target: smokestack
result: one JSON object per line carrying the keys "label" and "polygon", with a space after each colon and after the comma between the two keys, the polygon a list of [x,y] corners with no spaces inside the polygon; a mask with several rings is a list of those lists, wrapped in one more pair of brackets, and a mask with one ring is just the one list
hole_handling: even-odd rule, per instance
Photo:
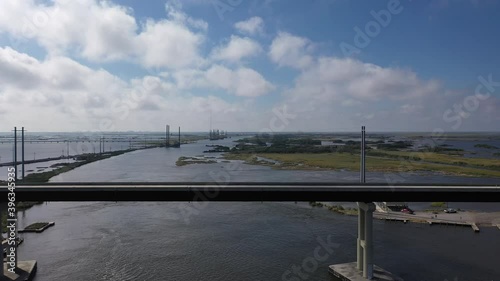
{"label": "smokestack", "polygon": [[179,130],[178,137],[179,147],[181,143],[181,128],[179,125]]}

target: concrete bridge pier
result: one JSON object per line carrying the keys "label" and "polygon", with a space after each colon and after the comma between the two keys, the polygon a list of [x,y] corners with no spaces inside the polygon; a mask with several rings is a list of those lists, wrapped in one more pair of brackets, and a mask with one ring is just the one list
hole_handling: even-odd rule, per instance
{"label": "concrete bridge pier", "polygon": [[375,209],[375,203],[370,203],[358,202],[359,211],[358,214],[358,228],[357,251],[357,269],[363,272],[363,277],[369,280],[373,278],[373,213]]}
{"label": "concrete bridge pier", "polygon": [[373,251],[373,213],[376,208],[375,204],[371,202],[357,202],[359,210],[358,215],[358,227],[357,250],[357,261],[355,262],[332,265],[329,267],[329,271],[337,280],[344,281],[356,281],[379,280],[385,280],[390,281],[403,279],[373,264],[374,249]]}

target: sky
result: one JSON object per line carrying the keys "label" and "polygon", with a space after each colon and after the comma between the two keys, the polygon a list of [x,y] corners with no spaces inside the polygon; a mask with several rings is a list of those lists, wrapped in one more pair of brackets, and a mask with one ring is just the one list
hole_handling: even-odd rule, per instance
{"label": "sky", "polygon": [[162,131],[167,123],[172,127],[182,126],[183,131],[207,131],[211,128],[237,132],[335,132],[358,131],[363,124],[370,131],[424,131],[442,134],[465,131],[498,131],[500,127],[500,65],[498,29],[500,25],[500,2],[492,0],[444,0],[428,1],[394,0],[374,1],[340,0],[167,0],[134,1],[130,0],[100,1],[96,0],[0,0],[0,131],[6,132],[23,125],[28,131]]}

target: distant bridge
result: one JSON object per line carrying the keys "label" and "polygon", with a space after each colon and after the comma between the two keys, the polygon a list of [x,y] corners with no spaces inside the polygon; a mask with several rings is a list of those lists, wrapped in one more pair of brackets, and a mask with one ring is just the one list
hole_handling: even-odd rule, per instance
{"label": "distant bridge", "polygon": [[[157,142],[164,143],[166,139],[165,137],[161,138],[162,137],[154,137],[156,138],[148,137],[144,137],[140,137],[128,138],[106,138],[102,139],[101,142],[110,143],[144,143],[145,141],[149,143],[152,142]],[[67,140],[62,139],[56,140],[52,139],[48,140],[38,139],[25,139],[25,143],[59,143],[63,144],[70,143],[99,143],[100,141],[99,139],[83,139],[77,140],[79,139]],[[13,144],[15,140],[7,140],[3,139],[5,140],[0,140],[0,144]],[[16,142],[21,143],[20,139]]]}

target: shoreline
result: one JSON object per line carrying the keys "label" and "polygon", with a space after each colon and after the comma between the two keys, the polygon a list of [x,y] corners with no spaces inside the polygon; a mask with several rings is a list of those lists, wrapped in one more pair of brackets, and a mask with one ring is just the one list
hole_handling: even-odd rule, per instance
{"label": "shoreline", "polygon": [[[440,212],[436,214],[434,213],[429,213],[429,210],[416,211],[415,214],[410,214],[395,212],[394,211],[386,212],[375,210],[374,213],[374,218],[379,220],[390,221],[395,221],[402,222],[406,224],[407,222],[434,225],[432,224],[448,225],[472,227],[476,232],[480,232],[474,228],[479,226],[484,227],[491,227],[500,229],[500,211],[495,212],[473,211],[459,211],[456,213],[448,213]],[[357,208],[344,207],[340,204],[332,205],[331,202],[309,202],[309,205],[313,208],[325,208],[338,214],[350,216],[358,216]]]}

